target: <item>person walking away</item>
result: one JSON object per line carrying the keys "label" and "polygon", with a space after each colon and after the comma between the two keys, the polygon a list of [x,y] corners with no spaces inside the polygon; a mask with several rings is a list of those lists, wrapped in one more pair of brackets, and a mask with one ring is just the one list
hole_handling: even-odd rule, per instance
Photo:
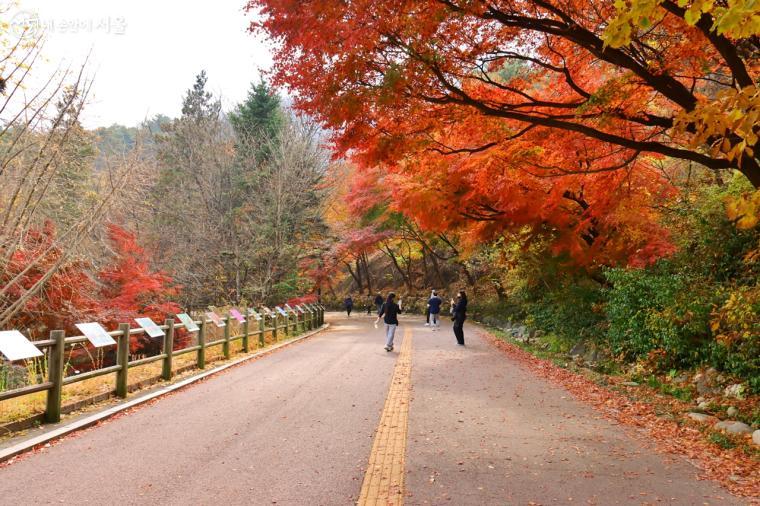
{"label": "person walking away", "polygon": [[376,306],[378,314],[381,310],[382,306],[384,302],[381,293],[378,292],[375,297],[374,302]]}
{"label": "person walking away", "polygon": [[437,292],[433,290],[430,298],[427,303],[430,321],[430,325],[432,330],[436,330],[440,327],[439,316],[441,308],[442,302],[442,298],[438,297]]}
{"label": "person walking away", "polygon": [[466,318],[467,305],[468,301],[464,290],[459,290],[456,301],[452,300],[453,305],[454,304],[452,320],[454,321],[453,330],[459,346],[464,346],[463,324]]}
{"label": "person walking away", "polygon": [[347,313],[347,316],[350,317],[351,312],[353,308],[353,301],[350,295],[346,295],[348,296],[344,299],[344,306]]}
{"label": "person walking away", "polygon": [[[430,308],[429,303],[426,307],[426,321],[425,326],[430,326]],[[435,293],[435,290],[432,290],[429,298],[432,298]]]}
{"label": "person walking away", "polygon": [[402,312],[400,298],[398,304],[394,303],[395,293],[391,292],[388,296],[386,302],[382,305],[375,323],[375,327],[382,316],[385,325],[386,337],[386,344],[385,349],[388,353],[393,350],[394,339],[396,330],[398,325],[398,320],[397,316]]}

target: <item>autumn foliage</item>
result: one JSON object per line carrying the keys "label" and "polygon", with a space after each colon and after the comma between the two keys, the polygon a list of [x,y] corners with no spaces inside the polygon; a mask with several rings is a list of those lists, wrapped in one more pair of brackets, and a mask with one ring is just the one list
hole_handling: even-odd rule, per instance
{"label": "autumn foliage", "polygon": [[610,264],[642,265],[673,252],[667,235],[658,224],[660,203],[674,191],[663,169],[667,163],[698,164],[713,170],[738,169],[756,185],[760,184],[757,127],[760,96],[756,90],[759,19],[750,2],[734,1],[728,9],[707,2],[633,1],[630,9],[617,9],[618,2],[599,0],[588,2],[385,1],[339,2],[333,1],[253,0],[248,7],[260,12],[263,20],[251,27],[274,38],[279,44],[273,73],[278,83],[296,91],[296,105],[332,128],[339,153],[350,156],[359,167],[352,195],[355,208],[366,211],[379,203],[409,216],[429,230],[457,230],[465,241],[476,243],[526,229],[553,237],[553,252],[567,254],[579,265]]}
{"label": "autumn foliage", "polygon": [[[170,277],[163,273],[153,271],[146,251],[137,244],[135,235],[114,224],[107,227],[108,241],[112,249],[111,259],[105,267],[95,274],[90,264],[83,260],[70,260],[63,262],[62,253],[56,242],[56,231],[52,222],[46,222],[43,226],[31,229],[20,246],[14,250],[0,280],[0,286],[5,286],[11,279],[19,277],[20,281],[10,285],[9,298],[17,298],[42,278],[57,261],[63,264],[49,277],[43,290],[30,299],[10,324],[12,328],[29,329],[32,336],[40,336],[53,329],[65,330],[69,335],[80,334],[74,324],[96,320],[111,330],[119,323],[132,322],[134,317],[147,316],[158,322],[179,312],[179,306],[171,301],[178,293],[179,287],[174,286]],[[156,347],[154,341],[138,338],[131,341],[131,352],[141,352],[147,346]],[[177,345],[183,345],[182,339],[177,339]]]}

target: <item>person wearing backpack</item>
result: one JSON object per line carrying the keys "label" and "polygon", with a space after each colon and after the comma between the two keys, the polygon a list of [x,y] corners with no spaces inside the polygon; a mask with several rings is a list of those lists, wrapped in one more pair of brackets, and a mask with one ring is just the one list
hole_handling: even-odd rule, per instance
{"label": "person wearing backpack", "polygon": [[349,293],[349,295],[344,299],[344,307],[347,313],[347,316],[350,317],[351,312],[353,308],[353,300]]}
{"label": "person wearing backpack", "polygon": [[430,326],[433,331],[437,330],[440,326],[439,316],[441,308],[442,302],[442,298],[438,297],[437,292],[433,290],[427,304],[428,309],[430,317]]}

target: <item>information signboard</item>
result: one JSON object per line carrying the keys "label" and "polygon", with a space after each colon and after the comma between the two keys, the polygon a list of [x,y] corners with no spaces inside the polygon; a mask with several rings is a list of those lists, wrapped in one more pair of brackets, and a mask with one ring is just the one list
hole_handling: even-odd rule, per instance
{"label": "information signboard", "polygon": [[262,310],[267,316],[271,317],[275,316],[274,315],[273,311],[269,308],[265,306],[262,306],[261,308]]}
{"label": "information signboard", "polygon": [[299,306],[301,305],[297,305],[296,304],[295,309],[302,314],[305,314],[306,312],[303,307]]}
{"label": "information signboard", "polygon": [[13,361],[41,356],[44,354],[22,334],[15,329],[10,331],[0,331],[0,351],[8,360]]}
{"label": "information signboard", "polygon": [[89,323],[77,323],[75,325],[89,341],[94,347],[102,347],[116,344],[116,342],[98,322],[91,322]]}
{"label": "information signboard", "polygon": [[229,311],[231,316],[237,320],[241,324],[245,322],[245,317],[235,308],[233,308]]}
{"label": "information signboard", "polygon": [[250,317],[251,316],[257,321],[263,320],[262,319],[262,317],[254,309],[251,308],[247,310]]}
{"label": "information signboard", "polygon": [[287,318],[288,314],[287,313],[282,307],[276,305],[275,310],[283,316]]}
{"label": "information signboard", "polygon": [[176,315],[177,317],[189,332],[194,332],[199,330],[199,328],[192,318],[187,314],[181,313]]}
{"label": "information signboard", "polygon": [[219,315],[212,311],[210,311],[206,313],[206,315],[217,327],[225,327],[226,323],[221,319]]}
{"label": "information signboard", "polygon": [[147,335],[152,338],[156,338],[163,337],[165,334],[163,330],[154,322],[150,318],[146,317],[139,318],[135,318],[135,320],[141,328],[143,328]]}

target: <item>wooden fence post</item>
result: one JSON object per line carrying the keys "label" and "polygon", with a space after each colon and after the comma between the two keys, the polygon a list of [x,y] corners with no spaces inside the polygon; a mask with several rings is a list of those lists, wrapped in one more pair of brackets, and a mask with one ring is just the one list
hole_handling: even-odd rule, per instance
{"label": "wooden fence post", "polygon": [[243,353],[248,353],[249,349],[249,321],[250,317],[248,313],[247,308],[244,313],[245,315],[245,320],[243,324],[243,328],[242,349]]}
{"label": "wooden fence post", "polygon": [[121,333],[118,338],[117,347],[117,363],[121,368],[116,375],[116,395],[122,398],[126,398],[128,394],[128,370],[129,352],[130,326],[127,322],[118,325]]}
{"label": "wooden fence post", "polygon": [[278,313],[274,313],[272,317],[271,318],[273,322],[273,341],[277,343],[278,337],[278,321],[279,317]]}
{"label": "wooden fence post", "polygon": [[174,319],[165,319],[165,324],[167,327],[164,338],[164,344],[163,351],[166,356],[163,361],[162,374],[162,379],[166,380],[170,380],[172,376],[173,343],[174,337]]}
{"label": "wooden fence post", "polygon": [[231,355],[230,354],[230,324],[231,318],[229,313],[225,319],[224,335],[223,352],[225,359],[229,359]]}
{"label": "wooden fence post", "polygon": [[206,331],[206,316],[202,314],[200,322],[198,336],[198,344],[199,348],[197,354],[197,367],[200,369],[204,369],[206,360],[205,355],[206,347],[205,343]]}
{"label": "wooden fence post", "polygon": [[265,345],[265,320],[266,316],[262,313],[261,318],[258,322],[259,326],[259,347],[264,347]]}
{"label": "wooden fence post", "polygon": [[49,381],[53,384],[47,393],[47,402],[45,414],[45,421],[55,423],[60,422],[61,416],[62,390],[63,386],[64,368],[65,332],[61,330],[53,330],[50,335],[51,339],[55,340],[55,344],[50,349],[48,372]]}

